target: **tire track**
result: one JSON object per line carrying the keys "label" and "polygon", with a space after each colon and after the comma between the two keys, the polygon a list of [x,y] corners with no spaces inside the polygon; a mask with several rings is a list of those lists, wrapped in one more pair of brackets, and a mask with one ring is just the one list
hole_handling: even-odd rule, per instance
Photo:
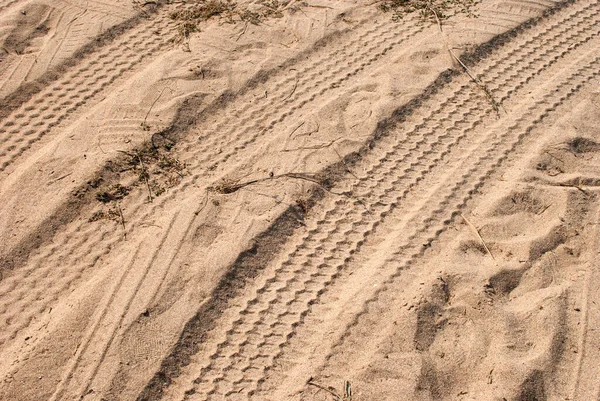
{"label": "tire track", "polygon": [[[358,338],[364,333],[366,327],[376,327],[376,321],[393,301],[394,293],[401,293],[401,289],[393,287],[395,281],[402,273],[423,256],[425,249],[431,246],[455,219],[470,201],[473,195],[502,164],[541,121],[579,90],[586,82],[598,76],[596,70],[600,64],[600,58],[597,58],[576,72],[560,85],[560,97],[557,102],[551,103],[559,97],[554,94],[533,107],[509,129],[509,132],[519,132],[506,151],[503,142],[510,134],[505,135],[486,151],[486,156],[480,157],[468,171],[460,176],[462,180],[456,184],[443,195],[443,201],[437,205],[437,209],[428,211],[423,208],[412,211],[412,219],[403,223],[402,227],[420,227],[417,231],[410,235],[407,240],[383,265],[398,266],[372,298],[367,301],[364,308],[346,330],[331,352],[326,358],[327,362],[322,371],[328,368],[337,351],[341,349],[353,349],[349,344],[354,339],[354,344],[359,345]],[[278,343],[279,352],[272,357],[272,362],[282,356],[287,342]],[[306,313],[299,316],[299,320],[290,328],[292,337],[297,325],[301,324],[308,313],[306,308]],[[332,283],[340,270],[331,275]],[[428,199],[436,199],[441,194],[437,193]],[[438,182],[440,189],[445,187],[444,182]],[[482,174],[477,174],[484,167],[488,169]],[[233,385],[240,385],[244,382],[240,381]],[[425,219],[419,217],[427,214]],[[497,149],[505,149],[500,153]],[[536,117],[532,122],[532,117]]]}
{"label": "tire track", "polygon": [[[386,265],[395,267],[383,284],[365,304],[363,309],[348,326],[330,354],[326,357],[327,363],[323,369],[327,369],[337,350],[347,346],[367,324],[373,323],[373,318],[393,301],[394,293],[398,289],[393,286],[397,278],[423,255],[425,251],[448,227],[468,204],[473,196],[532,133],[545,120],[567,101],[580,91],[585,84],[599,76],[600,57],[596,56],[594,51],[590,51],[583,62],[566,75],[557,87],[551,87],[540,101],[534,102],[523,115],[516,119],[507,130],[499,124],[495,130],[502,133],[485,149],[485,155],[470,163],[466,161],[463,165],[468,167],[466,171],[460,175],[459,180],[449,189],[444,184],[439,187],[446,190],[436,196],[442,195],[442,199],[424,220],[418,214],[406,224],[420,226],[395,253],[386,260]],[[476,151],[486,147],[486,141]]]}
{"label": "tire track", "polygon": [[[170,17],[164,16],[139,24],[125,33],[124,40],[118,43],[110,43],[94,52],[89,52],[81,62],[73,66],[50,87],[33,97],[10,115],[0,126],[1,154],[13,158],[28,145],[18,148],[17,144],[24,142],[31,144],[49,132],[56,124],[115,79],[120,73],[137,64],[154,50],[165,45],[153,37],[148,40],[149,34],[165,27],[171,26]],[[19,274],[1,281],[0,285],[8,291],[2,295],[9,297],[8,301],[0,306],[1,314],[8,317],[2,323],[17,329],[5,331],[0,339],[0,345],[15,337],[19,330],[29,325],[33,314],[43,310],[58,298],[56,294],[67,289],[75,281],[82,276],[85,266],[67,274],[63,271],[59,271],[55,281],[49,282],[43,279],[50,275],[51,269],[35,270],[42,265],[39,259]],[[90,248],[86,254],[80,252],[76,253],[77,249],[67,250],[67,256],[75,256],[76,262],[87,258],[95,263],[104,253]],[[40,257],[47,257],[62,248],[65,242],[58,242],[45,251]],[[100,242],[108,233],[95,233],[90,231],[86,234]],[[77,239],[82,244],[81,238],[74,238],[83,230],[81,226],[76,229],[75,233],[67,234],[69,238]],[[136,58],[124,59],[123,54],[134,54],[144,49]],[[28,135],[35,137],[26,140],[26,136],[18,135],[24,131]],[[127,51],[120,51],[120,47],[125,47]],[[25,308],[31,308],[26,314]],[[60,263],[59,258],[55,262]]]}
{"label": "tire track", "polygon": [[[141,245],[137,246],[133,257],[127,267],[120,272],[120,277],[107,298],[106,304],[98,309],[98,316],[93,322],[89,331],[82,342],[75,357],[71,361],[63,379],[50,399],[54,400],[63,399],[67,391],[82,396],[86,394],[106,357],[118,331],[123,329],[123,323],[126,317],[131,311],[131,306],[140,293],[145,292],[146,298],[154,298],[154,292],[148,294],[148,288],[153,287],[160,288],[169,268],[183,245],[192,225],[188,224],[182,229],[181,225],[194,220],[188,215],[193,215],[195,209],[187,205],[173,215],[170,219],[168,226],[161,239],[160,244],[154,251],[148,260],[137,256],[140,251],[148,248]],[[148,277],[154,274],[158,275],[163,278],[157,285],[144,285]],[[93,360],[91,369],[81,362],[86,358]],[[73,389],[73,383],[83,383],[80,389]],[[84,376],[83,380],[75,380],[74,376]]]}
{"label": "tire track", "polygon": [[[393,208],[384,197],[388,194],[384,190],[374,201],[359,193],[361,201],[353,204],[351,209],[340,210],[341,202],[332,202],[334,207],[326,213],[305,236],[303,242],[276,271],[274,276],[267,278],[263,287],[258,290],[256,296],[242,303],[246,305],[218,345],[211,357],[211,362],[202,369],[202,374],[188,394],[199,393],[199,397],[217,397],[231,395],[240,391],[247,395],[252,393],[251,384],[256,382],[271,356],[268,350],[278,349],[293,332],[294,325],[299,324],[308,305],[316,299],[347,261],[351,254],[359,249],[364,239],[385,217]],[[436,152],[426,151],[412,155],[413,159],[401,157],[398,166],[408,165],[404,172],[408,174],[394,184],[396,193],[401,188],[408,188],[401,192],[400,200],[418,183],[427,172],[422,163],[434,153],[435,157],[429,166],[435,166],[459,142],[467,135],[462,129],[454,129],[463,133],[449,142],[455,144]],[[488,115],[492,107],[482,107],[479,99],[473,98],[474,105],[462,116]],[[447,121],[449,126],[439,127],[438,132],[466,122],[461,120],[449,121],[449,117],[439,117],[443,121]],[[309,302],[297,299],[297,294],[308,294]],[[284,311],[279,313],[273,311],[274,305],[282,305]],[[368,221],[367,215],[375,215],[381,218]],[[301,314],[293,309],[298,307],[304,308]],[[371,213],[364,212],[365,201]],[[440,137],[441,141],[448,140],[448,134]],[[381,180],[385,180],[386,174],[380,174]],[[481,123],[475,119],[473,127]],[[546,69],[542,65],[537,73]],[[431,138],[425,134],[420,138]],[[258,370],[253,373],[245,374],[253,370]],[[341,244],[345,249],[338,249]]]}
{"label": "tire track", "polygon": [[[600,288],[600,266],[597,259],[598,245],[600,245],[600,229],[596,228],[594,235],[594,240],[589,257],[584,283],[583,293],[581,297],[582,303],[582,315],[578,346],[579,352],[575,369],[573,387],[570,395],[570,399],[577,400],[600,400],[600,382],[598,379],[599,370],[597,361],[600,354],[598,346],[600,339],[600,333],[598,332],[600,311],[600,306],[595,300],[598,296],[594,294],[594,290]],[[596,224],[600,219],[600,215],[597,210],[596,217]]]}
{"label": "tire track", "polygon": [[0,172],[5,171],[15,160],[35,143],[48,134],[54,126],[83,105],[93,96],[104,89],[121,75],[139,65],[142,60],[165,47],[171,38],[169,34],[159,35],[155,32],[169,32],[174,25],[165,10],[159,17],[142,24],[124,34],[121,40],[86,56],[77,66],[66,73],[62,78],[33,97],[0,124]]}
{"label": "tire track", "polygon": [[[115,328],[110,336],[109,340],[105,342],[105,345],[101,353],[101,357],[95,365],[96,367],[91,375],[85,380],[87,384],[84,390],[78,393],[84,394],[92,383],[116,335],[116,328],[121,326],[121,322],[118,323],[120,324],[113,327]],[[80,364],[81,356],[78,356],[69,370],[69,375],[65,381],[61,385],[58,391],[52,399],[59,399],[67,385],[66,383],[70,380],[70,376],[77,370],[77,366]],[[367,53],[376,53],[373,57],[366,62],[362,62],[361,69],[368,65],[380,57],[392,47],[389,45],[380,52],[375,52],[377,45],[374,45],[366,50]],[[185,222],[181,222],[176,226],[181,227],[187,227],[183,230],[187,233],[195,221],[197,215],[195,213],[189,215]],[[381,28],[386,27],[383,25],[378,28],[369,30],[369,31],[352,42],[356,45],[361,44],[364,39]],[[128,305],[126,305],[122,312],[124,316],[129,309],[129,305],[133,300],[137,294],[137,288],[136,293],[132,294]],[[340,68],[329,73],[333,76],[340,75],[344,68]],[[162,276],[163,280],[165,278],[172,263],[170,262],[166,264],[166,268]],[[408,39],[411,35],[403,35],[401,39],[397,40],[398,44]],[[334,64],[324,65],[320,62],[319,65],[323,65],[322,70],[327,71]],[[349,55],[346,52],[347,46],[340,54],[340,58],[345,58]],[[363,54],[359,54],[354,59],[355,63],[363,59]],[[92,343],[96,344],[99,342],[95,340],[92,341],[92,336],[88,339],[86,339],[86,344]],[[184,236],[175,242],[181,246],[183,243]],[[387,36],[384,40],[388,40],[392,39],[396,36],[392,34]],[[278,97],[276,96],[270,101],[274,104],[278,102]],[[326,82],[328,78],[324,76],[318,84]],[[391,32],[393,30],[388,28],[383,34],[384,35]],[[309,76],[303,81],[308,82],[314,77]],[[162,251],[163,244],[162,243],[156,251],[157,252]],[[351,74],[346,74],[340,81],[348,78]],[[415,33],[421,30],[419,28],[414,29]],[[251,115],[258,112],[250,110]],[[298,81],[294,87],[295,88],[299,87]],[[200,179],[199,173],[195,180]],[[282,91],[281,96],[286,95]],[[315,76],[320,72],[315,72]],[[226,158],[223,162],[227,161],[227,156]],[[321,91],[322,95],[325,91]],[[215,131],[219,131],[218,127]],[[312,67],[308,67],[307,70],[311,68]],[[239,149],[235,148],[234,151]]]}
{"label": "tire track", "polygon": [[[132,10],[118,3],[107,2],[105,3],[94,2],[93,4],[87,3],[83,6],[77,2],[62,0],[65,5],[63,12],[65,14],[69,14],[70,21],[59,31],[60,24],[57,24],[57,32],[54,34],[62,36],[51,55],[47,55],[48,59],[44,64],[46,64],[46,70],[52,66],[61,64],[67,60],[78,48],[83,48],[86,42],[93,40],[96,31],[104,26],[116,26],[120,22],[131,18]],[[72,11],[80,11],[74,15]]]}
{"label": "tire track", "polygon": [[[86,252],[79,249],[76,251],[75,251],[71,249],[68,251],[72,254],[76,253],[85,256]],[[298,92],[298,96],[294,96],[293,98],[290,98],[290,102],[289,103],[296,100],[296,99],[300,98],[300,92]],[[282,91],[280,97],[284,95],[284,93],[286,97],[289,92],[287,90],[283,90],[284,88],[282,87]],[[81,238],[76,235],[74,235],[70,238],[78,238],[78,242]],[[249,117],[251,118],[255,118],[256,116],[255,114],[253,117]],[[288,116],[283,116],[283,120],[284,119]],[[86,242],[82,240],[82,244]],[[301,103],[304,100],[300,100]],[[198,179],[198,177],[194,178],[197,179]],[[181,187],[184,188],[185,188],[185,186]],[[385,46],[383,49],[385,50]],[[282,118],[281,116],[278,118]],[[98,238],[98,236],[95,237]],[[304,99],[306,98],[301,98]],[[225,161],[227,160],[226,158]],[[189,181],[188,184],[189,186]]]}
{"label": "tire track", "polygon": [[[58,262],[64,261],[63,254],[56,254],[56,250],[64,248],[69,250],[66,256],[70,257],[76,253],[77,256],[76,263],[81,266],[90,267],[94,265],[101,256],[107,254],[114,245],[119,242],[119,236],[111,238],[109,233],[98,234],[95,227],[91,227],[85,231],[81,226],[76,228],[76,234],[83,232],[83,236],[88,236],[89,249],[76,251],[73,247],[78,248],[87,243],[76,235],[66,235],[64,241],[59,245],[53,247],[47,252],[42,257],[47,267],[43,269],[37,268],[42,271],[42,275],[47,273],[55,263],[64,268],[67,264]],[[171,192],[158,203],[145,213],[139,220],[142,221],[154,213],[156,207],[162,208],[167,201],[171,200],[176,196],[178,192],[197,182],[201,177],[201,173],[196,173],[191,180],[184,181],[183,185]],[[80,278],[84,268],[70,274],[63,273],[63,281],[64,285],[57,287],[62,290]],[[97,241],[108,241],[107,248],[102,252],[97,252],[90,258],[88,254],[89,250],[97,244]],[[352,43],[359,43],[373,33],[377,34],[381,27],[377,27],[362,35]],[[39,285],[38,280],[28,281],[28,284],[32,287]],[[280,88],[281,94],[279,98],[285,94],[287,95],[284,84]],[[318,65],[322,62],[320,60],[308,67],[304,69],[309,71],[312,65]],[[240,121],[245,121],[239,113],[234,117]],[[135,226],[135,221],[130,223],[129,233]],[[251,111],[250,118],[256,118],[256,111]],[[47,260],[52,256],[56,256],[56,262]],[[32,300],[31,296],[24,300],[25,303]],[[57,294],[51,298],[52,302],[56,301]],[[28,325],[26,324],[19,325],[19,330]],[[73,239],[77,241],[74,245],[69,244]],[[141,206],[140,206],[131,214],[135,215]],[[282,82],[290,84],[291,80],[289,79]],[[222,159],[226,160],[230,157],[228,154]],[[83,263],[82,259],[87,257],[88,261]],[[342,58],[348,53],[340,53]],[[14,338],[15,332],[10,335],[10,338]],[[209,149],[214,145],[210,145],[205,148]],[[515,53],[511,53],[510,57],[514,57]],[[277,104],[278,100],[273,100],[273,103]],[[272,99],[279,99],[273,96]],[[216,133],[220,132],[217,128]],[[93,236],[89,235],[93,232]]]}
{"label": "tire track", "polygon": [[[63,249],[64,242],[54,246],[39,259],[44,259],[44,269],[39,264],[27,269],[26,274],[36,275],[35,279],[27,277],[25,280],[21,280],[16,277],[11,277],[7,284],[12,286],[11,290],[20,291],[15,294],[17,298],[16,306],[13,302],[10,310],[13,311],[15,306],[20,310],[19,316],[22,324],[14,332],[9,335],[9,339],[13,339],[19,329],[26,327],[31,320],[26,318],[25,308],[33,303],[36,310],[43,309],[53,301],[57,299],[60,293],[70,286],[73,282],[81,278],[86,266],[80,266],[80,258],[89,258],[87,251],[79,249],[67,248],[67,256],[74,256],[78,262],[78,269],[72,272],[67,272],[59,273],[59,279],[50,288],[45,284],[48,280],[44,279],[50,275],[54,276],[56,272],[54,267],[60,268],[65,265],[65,254],[60,251],[61,255],[56,257],[56,262],[58,266],[52,264],[48,264],[48,257],[56,251]],[[383,35],[385,35],[384,40],[389,40],[393,39],[394,35],[390,34],[391,30],[388,26],[382,24],[381,26],[371,29],[353,42],[356,47],[366,38],[370,35],[385,28]],[[55,395],[55,398],[59,398],[68,385],[64,383],[70,382],[73,372],[77,372],[82,357],[80,354],[69,368],[69,373]],[[24,293],[23,289],[27,290],[29,294],[37,293],[33,289],[41,286],[46,287],[44,291],[46,298],[43,300],[36,296],[23,296]],[[106,343],[106,347],[101,355],[106,355],[114,337],[114,333]],[[74,235],[66,234],[65,238],[79,240],[78,230],[75,231]],[[343,52],[336,52],[340,58],[348,57],[348,53],[345,48]],[[92,340],[95,336],[90,334],[90,338],[86,340],[86,344],[91,343],[97,343],[96,339]],[[94,263],[104,254],[100,253],[92,257],[92,263]],[[85,381],[91,384],[98,369]],[[102,240],[103,236],[102,234],[93,236],[95,240]],[[356,62],[361,59],[364,53],[360,53],[354,60]],[[87,239],[83,238],[81,242],[73,244],[76,246],[85,243]],[[376,45],[366,50],[371,52],[376,49]],[[334,70],[333,74],[339,74],[343,69],[338,70]],[[7,301],[4,313],[9,310]],[[147,215],[157,211],[153,208]],[[85,345],[80,352],[84,352],[87,348]],[[194,221],[192,217],[189,222],[190,226]],[[162,205],[156,205],[160,208],[166,202],[162,202]],[[273,103],[277,102],[277,98],[274,97]],[[400,41],[407,40],[404,36]],[[368,61],[372,62],[378,58],[375,58]],[[115,240],[111,245],[119,241]],[[320,60],[319,64],[324,65]],[[299,82],[296,86],[300,87]]]}
{"label": "tire track", "polygon": [[[25,310],[33,305],[35,310],[43,309],[55,301],[61,292],[82,277],[83,272],[94,265],[102,255],[106,255],[114,245],[120,242],[121,237],[120,233],[104,232],[98,233],[96,226],[82,223],[71,232],[63,234],[56,244],[35,258],[35,263],[23,270],[23,274],[12,276],[2,282],[6,287],[4,309],[0,309],[0,316],[9,311],[18,310],[24,319],[14,330],[8,332],[7,339],[0,339],[0,343],[13,338],[21,330],[28,325],[29,319]],[[181,191],[201,181],[202,177],[208,170],[210,166],[220,161],[224,162],[230,157],[231,151],[198,167],[197,173],[145,211],[142,216],[134,220],[129,219],[127,234],[134,230],[135,226],[160,210]],[[389,50],[389,42],[395,38],[393,30],[396,25],[387,23],[370,28],[350,42],[356,49],[362,46],[363,41],[374,35],[384,35],[384,43],[374,45],[366,50],[372,52],[376,49],[381,50],[352,72],[356,73],[362,70],[367,62],[371,63]],[[330,65],[322,61],[331,58],[331,53],[326,53],[317,60],[312,60],[304,70],[308,71],[318,66],[322,68],[313,74],[318,74]],[[288,96],[290,88],[283,84],[275,86],[279,97],[273,95],[267,104],[277,105],[281,96]],[[11,294],[11,292],[27,289],[29,294],[35,294],[38,287],[43,287],[47,297],[44,302],[31,295],[21,298],[21,293]],[[322,85],[326,90],[330,88],[325,83],[331,76],[344,75],[338,82],[350,77],[341,73],[344,69],[336,69],[323,77]],[[345,46],[344,50],[335,49],[336,60],[348,57],[350,46]],[[90,254],[91,250],[97,248],[100,242],[106,243],[106,247],[103,251]],[[135,216],[146,205],[140,204],[132,210],[131,214]],[[364,50],[354,57],[354,64],[359,63],[364,55]],[[256,114],[260,108],[247,109],[251,117],[256,119]],[[302,80],[302,85],[310,85],[311,75]],[[220,127],[214,131],[215,138],[223,135]],[[202,148],[208,155],[213,153],[207,151],[212,145],[207,145]],[[244,121],[240,115],[236,115],[232,121]],[[407,40],[409,36],[403,36],[395,42]],[[49,277],[57,277],[56,282],[48,281]],[[283,82],[289,84],[294,81],[286,78]],[[297,100],[297,97],[291,97],[288,103]],[[240,147],[231,146],[235,153]],[[76,270],[68,271],[73,266],[77,266]],[[412,30],[418,32],[421,28],[416,27]],[[71,264],[65,261],[75,259]],[[326,93],[321,89],[320,94]]]}
{"label": "tire track", "polygon": [[[30,295],[25,297],[22,292],[16,295],[18,302],[16,303],[21,305],[31,303],[38,304],[36,309],[44,309],[43,303],[39,296],[39,291],[33,291],[40,283],[34,279],[32,280],[25,280],[25,288],[28,288]],[[80,278],[83,270],[83,268],[69,275],[64,275],[58,282],[55,288],[57,288],[59,293],[75,281]],[[88,259],[92,260],[84,265],[89,266],[93,265],[103,253],[96,252]],[[47,259],[53,252],[62,247],[62,245],[59,245],[52,248],[50,252],[45,254],[42,258]],[[88,256],[86,251],[78,253],[76,261],[80,264],[83,257]],[[95,235],[92,242],[101,241],[106,238],[106,233],[100,236]],[[47,275],[50,267],[41,270],[41,275]],[[25,320],[25,322],[19,326],[19,330],[27,326],[29,320]],[[74,251],[71,247],[66,257],[73,256]],[[13,285],[11,289],[15,288],[17,280],[13,280]],[[14,338],[16,331],[9,335],[9,338]],[[56,301],[56,296],[50,298],[51,302]],[[23,306],[21,306],[20,310],[23,315]],[[117,242],[115,239],[109,246]],[[63,260],[63,258],[57,258],[57,260]],[[50,303],[45,303],[46,307]],[[5,312],[9,308],[5,308]],[[79,242],[81,245],[83,242]]]}

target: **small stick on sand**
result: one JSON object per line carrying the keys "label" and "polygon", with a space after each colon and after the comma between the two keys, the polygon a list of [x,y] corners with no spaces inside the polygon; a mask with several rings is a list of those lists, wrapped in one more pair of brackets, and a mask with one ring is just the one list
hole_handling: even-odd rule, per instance
{"label": "small stick on sand", "polygon": [[243,36],[246,31],[248,26],[248,22],[246,22],[243,30],[239,35],[236,40],[236,42]]}
{"label": "small stick on sand", "polygon": [[149,202],[152,202],[153,200],[148,178],[149,176],[146,170],[145,166],[139,153],[140,152],[136,152],[137,157],[140,163],[140,164],[142,171],[141,173],[145,181],[147,187],[148,193]]}
{"label": "small stick on sand", "polygon": [[564,187],[570,187],[575,188],[583,193],[587,197],[589,197],[590,194],[578,185],[574,184],[560,183],[559,186]]}
{"label": "small stick on sand", "polygon": [[487,87],[480,80],[475,77],[464,63],[460,59],[454,52],[450,47],[444,33],[442,28],[442,24],[437,12],[435,10],[431,5],[431,1],[427,7],[434,16],[443,39],[445,47],[446,47],[449,53],[458,63],[473,82],[483,91],[490,101],[494,110],[498,113],[499,111],[500,104],[493,96]]}
{"label": "small stick on sand", "polygon": [[123,213],[119,203],[117,201],[117,206],[119,213],[120,217],[120,221],[123,229],[124,235],[124,239],[126,239],[126,234],[125,221]]}
{"label": "small stick on sand", "polygon": [[288,138],[291,138],[294,133],[305,124],[305,121],[304,121],[296,127],[289,135]]}
{"label": "small stick on sand", "polygon": [[356,180],[359,180],[359,178],[352,172],[343,158],[340,154],[335,147],[332,147],[333,150],[339,158],[341,162],[344,166],[347,173],[351,174]]}
{"label": "small stick on sand", "polygon": [[343,398],[341,396],[331,389],[326,387],[325,386],[315,382],[314,382],[311,377],[307,383],[309,385],[315,386],[316,387],[327,392],[336,398],[337,400],[342,401],[343,401]]}
{"label": "small stick on sand", "polygon": [[160,98],[163,94],[166,89],[170,89],[172,93],[173,90],[169,87],[165,86],[167,87],[164,87],[158,96],[151,105],[145,116],[145,117],[141,125],[145,128],[149,126],[146,123],[148,117],[152,109],[156,103]]}
{"label": "small stick on sand", "polygon": [[495,261],[495,257],[493,255],[485,242],[477,229],[461,212],[461,216],[463,219],[480,240],[486,251],[493,260]]}
{"label": "small stick on sand", "polygon": [[298,85],[298,81],[299,81],[297,78],[294,86],[290,94],[283,99],[284,101],[288,99],[294,94],[296,90]]}
{"label": "small stick on sand", "polygon": [[343,137],[339,137],[327,143],[322,144],[318,145],[307,146],[290,149],[283,149],[282,152],[292,152],[302,150],[316,150],[325,148],[329,147],[339,140]]}

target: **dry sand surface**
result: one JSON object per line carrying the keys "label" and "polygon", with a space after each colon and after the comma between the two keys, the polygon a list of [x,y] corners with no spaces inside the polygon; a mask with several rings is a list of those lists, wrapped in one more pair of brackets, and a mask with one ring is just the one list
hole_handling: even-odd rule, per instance
{"label": "dry sand surface", "polygon": [[0,400],[272,400],[600,400],[600,2],[596,0],[483,0],[474,3],[409,0],[420,10],[382,9],[389,1],[330,0],[240,1],[220,4],[214,1],[46,0],[0,0]]}

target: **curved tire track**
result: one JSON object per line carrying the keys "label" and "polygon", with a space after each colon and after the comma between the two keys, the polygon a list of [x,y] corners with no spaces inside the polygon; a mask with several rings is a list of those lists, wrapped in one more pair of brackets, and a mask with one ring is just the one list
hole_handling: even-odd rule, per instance
{"label": "curved tire track", "polygon": [[[380,158],[380,162],[390,164],[389,171],[376,171],[376,165],[361,181],[370,185],[355,185],[349,192],[361,199],[346,206],[343,201],[330,201],[330,207],[304,236],[302,243],[282,264],[275,268],[252,297],[241,302],[244,306],[220,336],[208,362],[187,395],[207,399],[231,396],[238,393],[251,395],[280,349],[293,334],[295,326],[301,323],[310,306],[331,283],[353,254],[359,251],[364,240],[408,194],[414,192],[425,175],[443,159],[480,124],[492,109],[480,97],[461,94],[469,100],[460,102],[461,92],[465,85],[442,105],[443,116],[437,112],[418,127],[419,133],[411,132],[405,136],[416,142],[403,143]],[[476,159],[475,166],[468,168],[461,181],[452,188],[438,208],[431,211],[425,221],[414,223],[422,228],[408,238],[422,244],[423,238],[430,242],[443,228],[433,226],[455,201],[464,202],[481,181],[477,173],[492,159],[498,166],[516,144],[510,143],[505,155],[496,156],[507,138],[501,135],[484,157]],[[546,43],[551,47],[533,62],[528,62],[527,50],[520,62],[525,64],[521,70],[531,72],[525,79],[518,73],[505,77],[506,82],[495,89],[508,88],[507,98],[535,77],[547,71],[549,66],[561,60],[578,46],[563,48],[575,37],[581,46],[599,35],[597,31],[575,31],[572,36],[555,44],[557,37],[566,35],[569,29],[563,29]],[[537,110],[546,106],[557,107],[552,101],[565,93],[559,91],[551,94],[551,98],[536,104],[510,129],[511,133],[530,120]],[[563,91],[579,77],[575,74],[558,87]],[[583,11],[593,13],[582,20],[589,23],[598,12],[590,7]],[[390,154],[402,148],[409,149],[395,158]],[[398,180],[390,173],[399,169],[404,173]],[[557,22],[548,29],[558,29],[563,23]],[[492,56],[490,62],[497,66],[499,61]],[[451,208],[450,219],[459,212]],[[412,247],[406,244],[403,253]],[[589,65],[583,71],[590,72]],[[504,57],[511,58],[513,53]]]}

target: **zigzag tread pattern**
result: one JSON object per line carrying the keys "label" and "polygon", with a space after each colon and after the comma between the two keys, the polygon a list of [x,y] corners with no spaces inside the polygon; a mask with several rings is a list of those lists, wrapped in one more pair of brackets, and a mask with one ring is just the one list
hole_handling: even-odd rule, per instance
{"label": "zigzag tread pattern", "polygon": [[[138,26],[127,32],[117,41],[87,56],[77,64],[77,68],[72,68],[57,81],[36,95],[8,116],[0,125],[0,172],[4,171],[35,143],[50,133],[52,128],[86,103],[92,97],[103,90],[125,72],[129,71],[150,55],[165,47],[169,42],[171,35],[164,33],[171,31],[173,23],[164,12],[155,18]],[[156,34],[163,30],[163,34]]]}
{"label": "zigzag tread pattern", "polygon": [[[0,343],[14,338],[19,331],[28,326],[30,313],[45,309],[52,303],[56,301],[61,293],[82,278],[84,271],[95,264],[102,256],[107,254],[122,238],[119,232],[115,235],[113,230],[99,230],[95,225],[81,223],[67,232],[60,234],[51,245],[34,257],[33,262],[19,273],[4,280],[0,283],[4,290],[4,308],[0,309],[0,316],[11,315],[6,324],[14,326],[12,330],[6,330],[5,338],[0,339]],[[286,101],[292,111],[279,111],[275,121],[282,121],[309,101],[300,95],[303,88],[311,88],[310,98],[321,95],[331,88],[331,81],[341,82],[358,73],[385,54],[393,44],[402,42],[421,30],[420,26],[412,28],[407,33],[401,30],[399,35],[396,26],[388,24],[379,24],[374,27],[368,27],[347,38],[349,41],[347,46],[319,52],[316,58],[309,59],[304,70],[312,72],[296,83],[296,96],[290,96]],[[186,189],[199,182],[207,170],[216,163],[223,163],[233,154],[249,142],[248,137],[237,131],[241,127],[240,122],[253,118],[260,120],[267,118],[260,114],[264,104],[250,108],[244,109],[229,119],[235,124],[223,123],[230,126],[230,131],[236,133],[234,142],[221,145],[230,150],[216,157],[210,157],[202,162],[196,162],[189,168],[195,173],[190,177],[186,177],[182,184],[157,201],[150,207],[141,204],[133,207],[130,212],[133,217],[128,219],[127,234],[136,228],[136,224],[142,222]],[[294,81],[285,75],[277,81],[266,104],[271,105],[277,104],[283,97],[287,97]],[[213,154],[205,150],[212,148],[223,136],[220,126],[215,128],[211,141],[198,148],[189,147],[197,158]],[[335,69],[326,70],[339,61],[351,56],[353,52],[357,52],[347,65]],[[363,49],[363,40],[373,37],[382,39],[374,41],[371,47]],[[309,80],[322,73],[326,74],[317,85]],[[258,131],[252,140],[256,140],[265,131]],[[365,54],[370,55],[365,61]],[[194,160],[194,156],[190,156],[190,160]]]}
{"label": "zigzag tread pattern", "polygon": [[[331,207],[320,216],[306,233],[301,245],[264,280],[264,285],[249,298],[241,302],[244,306],[221,335],[214,334],[218,340],[209,362],[201,369],[201,374],[186,395],[191,398],[211,399],[238,394],[242,397],[252,395],[264,376],[264,372],[271,364],[310,308],[345,265],[353,253],[359,252],[363,241],[409,193],[413,193],[425,175],[453,152],[453,148],[468,138],[492,110],[479,96],[466,93],[464,80],[455,93],[437,110],[414,130],[398,136],[409,140],[388,151],[378,162],[390,164],[389,171],[401,171],[401,176],[386,174],[377,165],[367,169],[369,173],[351,188],[339,188],[361,200],[356,202],[330,201]],[[563,27],[564,20],[577,19],[590,26],[589,30],[577,30],[574,37],[581,47],[598,35],[593,18],[598,11],[592,4],[582,10],[584,17],[578,19],[579,14],[559,15],[557,21],[538,37],[550,36],[545,45],[550,49],[541,52],[541,58],[529,63],[527,44],[522,47],[521,69],[529,74],[518,73],[506,76],[494,90],[508,99],[532,80],[548,71],[548,67],[565,60],[566,55],[576,50],[578,46],[569,46],[570,38],[556,43],[557,37],[568,35],[566,29],[553,36],[547,34]],[[474,159],[474,166],[465,165],[461,180],[444,195],[438,208],[430,211],[425,221],[414,225],[419,228],[408,240],[431,241],[444,228],[434,227],[433,221],[449,221],[457,212],[453,202],[462,203],[483,180],[477,172],[486,171],[485,177],[490,174],[485,168],[487,162],[497,166],[516,145],[502,136],[487,151],[486,156]],[[550,111],[569,94],[572,83],[592,77],[595,60],[561,84],[549,98],[537,103],[508,131],[512,134],[520,130],[533,119],[533,123]],[[495,57],[490,57],[488,72],[503,65],[498,58],[512,59],[516,54],[501,53]],[[450,213],[450,217],[439,219],[444,213]],[[408,251],[412,246],[406,245],[402,252]],[[535,114],[541,109],[543,115]]]}

